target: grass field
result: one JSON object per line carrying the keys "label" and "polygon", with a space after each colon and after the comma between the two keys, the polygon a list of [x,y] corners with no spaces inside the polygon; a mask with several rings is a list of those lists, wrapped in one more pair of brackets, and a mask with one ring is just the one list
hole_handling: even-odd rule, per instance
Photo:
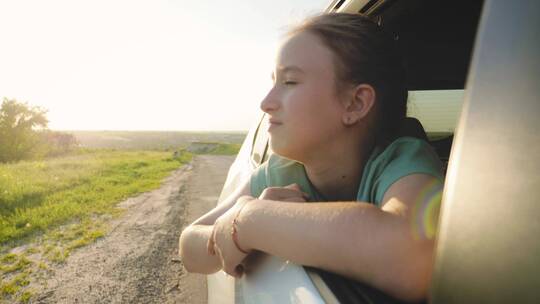
{"label": "grass field", "polygon": [[237,144],[241,144],[246,136],[246,132],[230,132],[226,133],[220,132],[196,132],[174,131],[165,132],[161,131],[65,131],[73,134],[83,147],[94,148],[106,148],[140,150],[172,150],[180,148],[185,148],[193,142],[213,142]]}
{"label": "grass field", "polygon": [[72,219],[83,219],[92,214],[110,213],[114,204],[123,198],[158,187],[162,179],[170,172],[189,160],[188,153],[179,158],[173,159],[171,153],[161,152],[96,151],[71,156],[43,161],[23,162],[0,166],[0,227],[0,244],[4,244],[25,238],[37,232],[41,232]]}
{"label": "grass field", "polygon": [[[63,262],[74,249],[84,246],[107,234],[109,220],[122,214],[116,207],[117,203],[127,198],[159,187],[164,178],[177,168],[190,161],[194,154],[237,154],[245,134],[228,134],[210,133],[196,137],[197,133],[179,132],[106,132],[88,132],[82,136],[86,143],[79,139],[83,147],[70,155],[39,161],[26,161],[10,164],[0,164],[0,300],[11,302],[27,302],[33,293],[25,288],[36,275],[45,271],[53,264]],[[119,150],[110,148],[119,143],[130,144]],[[90,136],[93,141],[89,141],[83,136]],[[108,149],[95,149],[95,147],[108,147]],[[185,148],[192,148],[190,153]]]}
{"label": "grass field", "polygon": [[[0,263],[0,271],[2,275],[0,290],[2,297],[13,295],[29,282],[29,274],[40,268],[47,268],[47,263],[54,263],[63,261],[73,249],[83,246],[106,234],[106,221],[101,220],[104,215],[111,216],[119,215],[119,210],[114,206],[120,201],[126,198],[158,187],[163,179],[175,169],[190,161],[192,155],[186,152],[180,153],[174,159],[171,152],[147,151],[123,151],[97,150],[82,152],[78,154],[44,161],[31,161],[0,165]],[[39,262],[27,257],[37,252],[47,260]],[[13,254],[12,248],[25,248]],[[24,246],[30,243],[40,244],[36,246]]]}

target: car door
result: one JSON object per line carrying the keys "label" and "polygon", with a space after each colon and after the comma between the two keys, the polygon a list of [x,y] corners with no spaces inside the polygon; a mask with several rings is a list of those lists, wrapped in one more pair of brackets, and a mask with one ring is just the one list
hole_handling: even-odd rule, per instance
{"label": "car door", "polygon": [[451,154],[443,198],[431,298],[434,303],[538,303],[540,299],[540,171],[540,122],[540,1],[513,1],[493,0],[486,1],[467,82],[465,99]]}

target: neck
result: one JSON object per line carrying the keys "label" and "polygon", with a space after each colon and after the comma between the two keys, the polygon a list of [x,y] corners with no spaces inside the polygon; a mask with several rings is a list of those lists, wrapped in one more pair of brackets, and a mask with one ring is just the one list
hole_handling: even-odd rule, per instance
{"label": "neck", "polygon": [[358,188],[361,180],[363,170],[371,152],[372,146],[368,141],[360,142],[351,140],[349,141],[341,141],[330,145],[326,145],[326,149],[318,151],[317,155],[314,155],[304,162],[304,166],[309,179],[318,192],[324,196],[329,201],[349,201],[356,200]]}

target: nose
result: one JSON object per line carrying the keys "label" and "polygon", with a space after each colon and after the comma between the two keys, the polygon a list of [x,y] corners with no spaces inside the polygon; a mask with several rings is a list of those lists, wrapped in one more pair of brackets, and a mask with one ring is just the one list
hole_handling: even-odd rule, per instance
{"label": "nose", "polygon": [[260,107],[263,112],[268,113],[275,111],[279,108],[279,100],[276,93],[275,87],[272,87],[260,104]]}

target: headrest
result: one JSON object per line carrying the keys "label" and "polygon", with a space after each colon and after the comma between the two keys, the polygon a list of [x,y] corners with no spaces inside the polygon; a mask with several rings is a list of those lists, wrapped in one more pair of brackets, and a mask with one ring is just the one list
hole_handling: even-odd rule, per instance
{"label": "headrest", "polygon": [[418,119],[411,117],[406,117],[403,121],[399,129],[398,133],[398,137],[402,137],[406,136],[413,137],[421,139],[428,141],[428,138],[424,129],[422,125]]}

